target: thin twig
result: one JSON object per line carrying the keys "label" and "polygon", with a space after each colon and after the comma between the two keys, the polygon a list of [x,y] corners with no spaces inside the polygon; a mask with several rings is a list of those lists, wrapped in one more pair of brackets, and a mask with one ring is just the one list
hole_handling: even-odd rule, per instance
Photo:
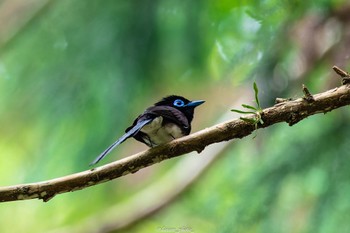
{"label": "thin twig", "polygon": [[350,74],[347,72],[336,66],[334,66],[332,67],[335,72],[343,78],[346,77],[350,77]]}
{"label": "thin twig", "polygon": [[344,85],[350,83],[350,74],[347,72],[336,66],[334,66],[332,67],[335,72],[342,77],[342,84]]}
{"label": "thin twig", "polygon": [[304,97],[303,97],[306,101],[310,103],[314,101],[314,99],[307,87],[303,84],[302,83],[302,88],[304,95]]}

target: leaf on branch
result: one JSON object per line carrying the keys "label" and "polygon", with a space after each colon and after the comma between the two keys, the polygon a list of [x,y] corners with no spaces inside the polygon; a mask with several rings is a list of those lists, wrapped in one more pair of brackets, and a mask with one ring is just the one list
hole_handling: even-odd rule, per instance
{"label": "leaf on branch", "polygon": [[255,125],[256,130],[257,128],[257,123],[264,124],[263,120],[261,118],[261,114],[262,110],[260,106],[260,103],[258,97],[258,92],[259,94],[258,88],[256,82],[253,83],[253,87],[255,94],[255,99],[257,107],[252,106],[247,104],[242,104],[242,107],[247,109],[254,110],[252,111],[244,111],[236,109],[232,109],[231,111],[242,114],[254,114],[254,118],[250,118],[240,117],[240,119],[251,124]]}
{"label": "leaf on branch", "polygon": [[254,124],[255,126],[256,122],[256,119],[246,118],[244,117],[240,117],[240,119],[248,123]]}
{"label": "leaf on branch", "polygon": [[230,111],[242,114],[255,114],[255,112],[248,111],[244,111],[236,109],[233,109]]}
{"label": "leaf on branch", "polygon": [[260,108],[261,110],[260,103],[258,97],[258,91],[259,93],[258,88],[256,83],[254,80],[253,86],[255,94],[255,99],[259,110]]}
{"label": "leaf on branch", "polygon": [[256,111],[258,110],[258,109],[252,106],[246,104],[242,104],[242,107]]}

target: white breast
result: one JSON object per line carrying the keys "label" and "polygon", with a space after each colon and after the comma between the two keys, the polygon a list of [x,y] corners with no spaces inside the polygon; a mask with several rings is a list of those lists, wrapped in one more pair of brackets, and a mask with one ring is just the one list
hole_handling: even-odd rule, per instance
{"label": "white breast", "polygon": [[163,144],[171,141],[172,140],[183,136],[182,130],[175,124],[173,123],[168,123],[163,126],[162,124],[163,122],[163,117],[159,117],[155,118],[152,122],[144,126],[141,130],[141,132],[145,133],[147,136],[143,138],[149,146],[153,147],[157,145]]}

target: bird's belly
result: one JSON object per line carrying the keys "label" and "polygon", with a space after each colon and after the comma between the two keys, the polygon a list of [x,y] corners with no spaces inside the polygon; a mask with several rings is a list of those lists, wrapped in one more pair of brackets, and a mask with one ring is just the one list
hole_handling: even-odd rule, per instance
{"label": "bird's belly", "polygon": [[177,138],[184,136],[184,135],[180,127],[173,123],[162,124],[162,117],[158,117],[155,119],[149,124],[143,127],[140,131],[147,135],[143,137],[143,139],[146,143],[148,146],[152,147],[169,142]]}

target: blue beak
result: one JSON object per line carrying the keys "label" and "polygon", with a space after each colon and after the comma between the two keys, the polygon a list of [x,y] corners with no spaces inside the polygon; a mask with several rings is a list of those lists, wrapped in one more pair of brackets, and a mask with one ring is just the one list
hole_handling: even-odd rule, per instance
{"label": "blue beak", "polygon": [[204,103],[206,101],[200,100],[195,100],[197,101],[192,101],[187,104],[186,107],[196,107]]}

